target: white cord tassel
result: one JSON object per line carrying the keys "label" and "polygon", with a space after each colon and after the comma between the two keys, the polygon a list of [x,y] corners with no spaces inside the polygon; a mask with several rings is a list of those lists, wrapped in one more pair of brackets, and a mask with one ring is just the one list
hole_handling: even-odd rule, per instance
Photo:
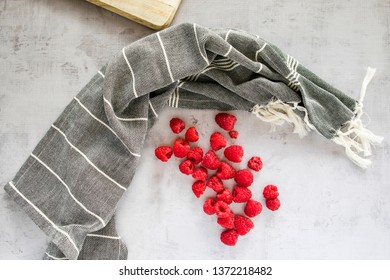
{"label": "white cord tassel", "polygon": [[304,112],[305,115],[304,116],[303,120],[306,124],[309,129],[307,130],[311,130],[316,131],[318,132],[314,125],[310,122],[308,115],[308,112],[306,108],[302,106],[300,106],[296,103],[294,103],[294,109],[296,109],[302,112]]}
{"label": "white cord tassel", "polygon": [[298,109],[296,103],[292,106],[278,99],[274,98],[266,105],[260,105],[258,104],[253,107],[251,111],[253,113],[259,118],[264,121],[272,124],[271,132],[275,129],[274,125],[281,125],[286,122],[294,125],[294,133],[297,133],[300,137],[304,137],[310,129],[305,124],[301,117],[294,112],[294,109]]}
{"label": "white cord tassel", "polygon": [[[338,130],[335,137],[332,140],[336,143],[344,147],[346,154],[354,163],[362,168],[367,168],[371,163],[371,161],[365,157],[371,155],[371,146],[374,145],[379,144],[383,141],[383,137],[377,136],[363,126],[361,119],[363,112],[363,103],[367,88],[376,71],[374,68],[368,67],[365,78],[362,83],[359,99],[355,110],[355,114],[354,118],[345,124],[342,129]],[[272,126],[271,131],[275,129],[275,125],[281,125],[286,122],[294,125],[294,133],[298,133],[301,138],[306,135],[308,131],[312,130],[316,131],[316,129],[309,120],[307,110],[296,103],[292,103],[293,105],[285,103],[278,99],[274,98],[266,105],[255,105],[250,111],[263,121],[271,123]],[[298,110],[305,113],[303,121],[300,116],[295,113],[294,110]],[[363,156],[359,155],[363,152]]]}
{"label": "white cord tassel", "polygon": [[[372,133],[372,132],[365,128],[361,120],[361,117],[363,113],[363,102],[366,92],[367,87],[374,75],[376,70],[374,68],[368,67],[365,78],[362,83],[359,100],[357,106],[355,110],[355,115],[353,119],[345,124],[344,128],[337,131],[336,135],[332,140],[336,143],[344,147],[347,155],[354,163],[363,168],[367,168],[371,163],[370,159],[363,158],[371,155],[371,145],[381,144],[383,137],[377,136]],[[358,155],[363,152],[363,156]]]}

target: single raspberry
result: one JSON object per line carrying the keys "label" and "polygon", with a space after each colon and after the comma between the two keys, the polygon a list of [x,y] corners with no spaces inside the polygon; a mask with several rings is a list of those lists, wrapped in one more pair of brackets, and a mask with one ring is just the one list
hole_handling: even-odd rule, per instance
{"label": "single raspberry", "polygon": [[221,162],[216,174],[217,177],[223,180],[231,179],[235,177],[236,172],[234,168],[229,164],[224,162]]}
{"label": "single raspberry", "polygon": [[236,215],[234,219],[234,225],[236,230],[239,235],[244,235],[248,233],[253,227],[254,229],[254,225],[252,221],[252,220],[244,216],[240,215]]}
{"label": "single raspberry", "polygon": [[198,164],[202,161],[203,155],[203,150],[199,147],[194,147],[189,151],[187,155],[187,159],[192,161],[196,164]]}
{"label": "single raspberry", "polygon": [[167,146],[161,146],[155,149],[155,156],[160,160],[164,162],[166,162],[171,158],[173,151],[171,147]]}
{"label": "single raspberry", "polygon": [[234,178],[236,183],[244,187],[246,187],[250,186],[253,182],[253,175],[249,170],[243,169],[245,170],[238,170],[236,173],[235,178]]}
{"label": "single raspberry", "polygon": [[192,173],[192,176],[195,180],[206,181],[208,177],[208,173],[207,169],[204,168],[204,167],[200,167]]}
{"label": "single raspberry", "polygon": [[195,196],[199,198],[204,192],[206,188],[206,186],[204,182],[202,181],[196,181],[192,186],[192,190],[195,195]]}
{"label": "single raspberry", "polygon": [[248,162],[247,166],[249,167],[247,168],[253,169],[251,170],[257,171],[261,170],[263,165],[262,161],[260,157],[252,157]]}
{"label": "single raspberry", "polygon": [[274,199],[278,197],[279,195],[278,189],[277,186],[273,185],[268,185],[264,188],[263,193],[263,195],[265,199]]}
{"label": "single raspberry", "polygon": [[230,130],[232,131],[229,131],[229,136],[233,139],[237,139],[239,134],[238,131],[234,130]]}
{"label": "single raspberry", "polygon": [[223,227],[228,229],[232,229],[234,226],[234,213],[230,212],[232,213],[226,218],[219,218],[217,219],[217,223]]}
{"label": "single raspberry", "polygon": [[244,213],[249,217],[254,217],[261,213],[262,209],[262,206],[260,202],[250,199],[247,203],[244,209]]}
{"label": "single raspberry", "polygon": [[228,218],[231,213],[231,211],[228,205],[228,204],[223,201],[217,201],[215,204],[215,212],[217,216],[217,217],[222,218]]}
{"label": "single raspberry", "polygon": [[227,159],[233,162],[234,162],[238,163],[242,161],[242,156],[243,158],[244,152],[242,146],[236,145],[231,145],[224,150],[224,154]]}
{"label": "single raspberry", "polygon": [[170,121],[170,127],[173,132],[173,133],[178,134],[185,129],[185,125],[184,121],[178,118],[172,118]]}
{"label": "single raspberry", "polygon": [[237,242],[238,238],[238,233],[233,229],[227,229],[221,233],[220,238],[221,242],[225,244],[226,245],[230,246],[234,246]]}
{"label": "single raspberry", "polygon": [[179,168],[182,173],[188,175],[192,174],[194,171],[194,164],[193,162],[189,160],[186,160],[181,163],[180,162]]}
{"label": "single raspberry", "polygon": [[226,202],[227,204],[231,204],[233,200],[233,197],[230,191],[228,190],[230,189],[225,188],[222,192],[217,195],[218,200]]}
{"label": "single raspberry", "polygon": [[214,132],[210,137],[210,144],[211,148],[215,151],[220,150],[220,149],[225,147],[226,145],[226,140],[224,136],[220,133],[218,132]]}
{"label": "single raspberry", "polygon": [[218,169],[220,162],[217,156],[214,152],[214,151],[211,150],[207,152],[203,158],[202,163],[203,166],[209,169],[214,170]]}
{"label": "single raspberry", "polygon": [[208,180],[206,185],[212,189],[217,193],[221,193],[224,189],[223,183],[222,183],[221,179],[219,179],[216,175],[212,175],[214,176],[211,176],[209,180]]}
{"label": "single raspberry", "polygon": [[203,210],[206,214],[211,215],[215,214],[215,205],[217,201],[216,200],[212,198],[207,198],[209,199],[206,199],[203,205]]}
{"label": "single raspberry", "polygon": [[199,140],[199,136],[197,131],[195,127],[192,127],[188,128],[188,129],[185,134],[185,139],[189,142],[195,142]]}
{"label": "single raspberry", "polygon": [[233,115],[226,113],[218,113],[215,118],[216,123],[222,128],[227,131],[229,131],[233,129],[236,121],[236,117]]}
{"label": "single raspberry", "polygon": [[273,198],[275,199],[268,199],[266,200],[266,204],[267,208],[273,211],[278,210],[280,206],[280,200],[277,198]]}
{"label": "single raspberry", "polygon": [[233,201],[236,203],[243,203],[249,201],[249,200],[252,196],[252,193],[250,189],[246,187],[239,186],[235,186],[233,189],[232,195],[233,197]]}
{"label": "single raspberry", "polygon": [[185,157],[188,153],[190,149],[190,146],[188,142],[181,138],[177,138],[179,139],[176,139],[173,145],[173,153],[176,157],[181,158]]}

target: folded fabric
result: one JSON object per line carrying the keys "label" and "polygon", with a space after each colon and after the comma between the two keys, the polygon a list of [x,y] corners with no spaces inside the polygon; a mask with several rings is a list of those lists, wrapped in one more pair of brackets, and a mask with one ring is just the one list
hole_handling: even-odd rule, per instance
{"label": "folded fabric", "polygon": [[50,239],[51,243],[45,255],[45,259],[127,259],[127,249],[115,230],[114,217],[117,203],[129,185],[137,168],[147,133],[165,107],[201,109],[236,110],[251,111],[261,119],[276,125],[285,122],[293,124],[295,132],[302,136],[313,130],[344,147],[347,154],[355,163],[364,168],[371,162],[365,157],[370,155],[372,145],[382,140],[364,128],[360,119],[365,88],[374,72],[370,69],[362,87],[361,100],[356,100],[339,91],[304,67],[294,58],[257,36],[235,29],[209,29],[195,24],[185,23],[148,36],[127,46],[103,68],[99,71],[66,108],[51,127],[11,182],[4,186],[6,190]]}

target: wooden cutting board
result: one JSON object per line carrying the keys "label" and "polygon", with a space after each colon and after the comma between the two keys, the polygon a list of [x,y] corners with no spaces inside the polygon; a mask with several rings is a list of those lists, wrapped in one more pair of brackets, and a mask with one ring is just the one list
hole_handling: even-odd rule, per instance
{"label": "wooden cutting board", "polygon": [[148,27],[156,30],[160,30],[165,28],[169,26],[180,4],[181,0],[87,0],[87,1],[113,12]]}

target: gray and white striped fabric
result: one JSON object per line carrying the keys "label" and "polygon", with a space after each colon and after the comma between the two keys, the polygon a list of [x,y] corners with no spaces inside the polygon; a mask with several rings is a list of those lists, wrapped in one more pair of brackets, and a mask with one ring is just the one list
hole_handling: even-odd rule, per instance
{"label": "gray and white striped fabric", "polygon": [[[45,259],[127,259],[127,249],[115,230],[114,216],[117,204],[129,185],[136,171],[147,133],[165,106],[180,108],[254,111],[262,119],[277,123],[283,119],[296,125],[304,125],[305,130],[315,130],[328,139],[339,139],[340,144],[365,161],[358,153],[364,151],[360,146],[367,145],[367,141],[352,143],[351,134],[342,129],[353,122],[356,127],[355,119],[360,103],[326,83],[304,67],[294,58],[257,36],[238,30],[210,29],[186,22],[137,41],[126,47],[103,68],[91,80],[65,109],[30,155],[13,180],[6,185],[5,189],[51,240]],[[369,146],[375,141],[369,141]]]}

